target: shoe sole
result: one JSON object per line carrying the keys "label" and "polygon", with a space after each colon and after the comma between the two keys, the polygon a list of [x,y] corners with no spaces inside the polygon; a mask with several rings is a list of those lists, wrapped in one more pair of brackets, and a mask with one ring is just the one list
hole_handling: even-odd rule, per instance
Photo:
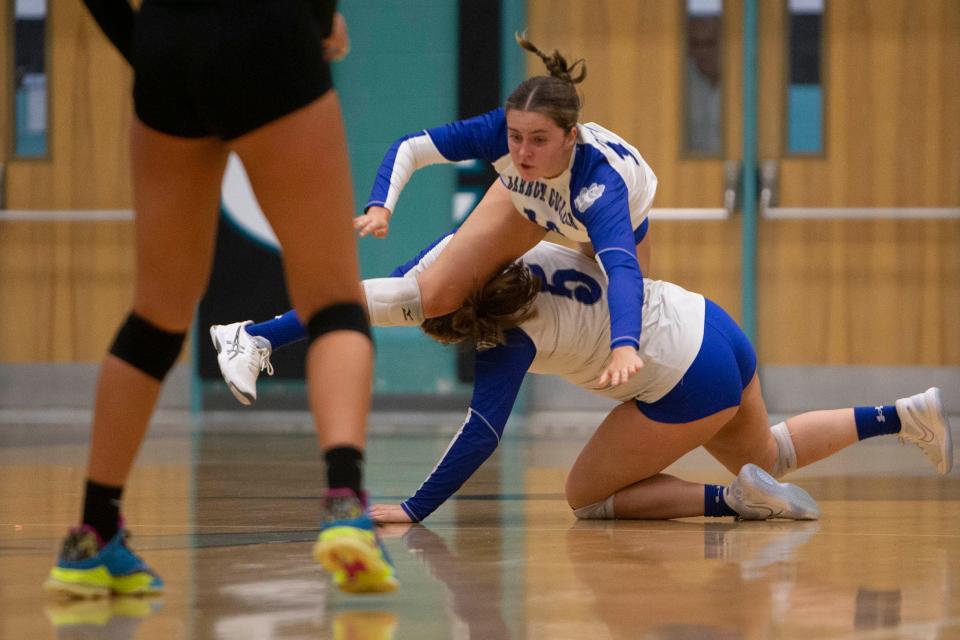
{"label": "shoe sole", "polygon": [[[325,570],[332,574],[334,581],[340,590],[349,593],[386,593],[395,591],[400,584],[392,574],[392,568],[380,556],[379,552],[371,547],[369,541],[357,539],[353,531],[340,531],[335,527],[323,532],[313,549],[313,556]],[[349,577],[350,572],[355,572],[354,577]]]}
{"label": "shoe sole", "polygon": [[107,587],[100,587],[76,583],[69,583],[50,578],[43,585],[45,591],[51,594],[64,595],[72,599],[102,599],[111,597],[111,590]]}
{"label": "shoe sole", "polygon": [[[229,389],[236,399],[244,406],[250,406],[254,403],[255,398],[249,394],[245,393],[239,389],[231,382],[224,379]],[[216,350],[219,356],[222,350],[222,346],[216,335],[216,327],[220,325],[214,325],[209,328],[211,339]]]}
{"label": "shoe sole", "polygon": [[[788,483],[780,483],[756,465],[747,464],[738,476],[739,498],[747,508],[770,514],[760,519],[785,518],[799,520],[818,520],[822,512],[816,502],[806,491],[795,485]],[[771,503],[775,503],[771,508]]]}
{"label": "shoe sole", "polygon": [[[122,597],[126,596],[141,597],[162,594],[163,588],[152,588],[148,585],[138,587],[137,582],[143,584],[144,579],[137,576],[114,578],[114,587],[92,585],[81,582],[72,582],[51,576],[43,585],[45,591],[52,594],[64,595],[72,599],[98,599],[109,598],[113,596]],[[119,583],[120,588],[116,588]]]}
{"label": "shoe sole", "polygon": [[937,467],[937,472],[942,475],[948,474],[952,470],[953,456],[953,447],[951,427],[943,408],[940,388],[932,387],[936,412],[934,417],[936,422],[936,426],[941,430],[942,436],[940,452],[941,454],[941,461]]}

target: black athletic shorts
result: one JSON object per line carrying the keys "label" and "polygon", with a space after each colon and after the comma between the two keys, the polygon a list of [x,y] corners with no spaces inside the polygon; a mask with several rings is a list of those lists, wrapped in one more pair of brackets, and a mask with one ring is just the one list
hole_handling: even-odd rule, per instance
{"label": "black athletic shorts", "polygon": [[323,60],[322,37],[329,32],[329,25],[322,25],[304,0],[144,0],[136,19],[133,44],[134,102],[137,117],[146,125],[161,132],[180,137],[216,136],[225,140],[236,138],[309,104],[332,88],[330,65]]}

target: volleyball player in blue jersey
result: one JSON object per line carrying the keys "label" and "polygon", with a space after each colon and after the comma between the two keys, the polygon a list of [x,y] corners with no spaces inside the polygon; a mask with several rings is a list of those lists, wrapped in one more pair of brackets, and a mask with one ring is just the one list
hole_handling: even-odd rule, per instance
{"label": "volleyball player in blue jersey", "polygon": [[[609,355],[608,284],[596,261],[564,247],[542,242],[472,295],[457,312],[423,322],[425,332],[445,343],[468,341],[477,346],[474,389],[467,417],[443,456],[414,495],[399,505],[373,505],[372,516],[382,522],[422,521],[456,491],[497,447],[524,376],[529,373],[556,375],[588,391],[621,402],[598,427],[569,473],[565,495],[578,518],[656,519],[708,515],[763,519],[774,517],[806,519],[819,517],[818,505],[800,488],[773,480],[865,438],[894,433],[919,447],[941,474],[952,467],[952,439],[937,388],[886,405],[809,412],[770,427],[760,387],[755,349],[734,321],[716,303],[667,282],[646,279],[640,351],[646,365],[625,383],[614,387],[596,384]],[[672,462],[701,445],[737,477],[729,487],[693,483],[662,473]],[[254,337],[260,350],[244,348],[232,361],[218,358],[227,383],[235,387],[238,376],[247,376],[246,385],[254,384],[262,360],[296,337],[270,333],[282,320],[264,322],[257,332],[274,335],[275,344]],[[417,280],[453,246],[453,236],[447,236],[392,273],[393,278]],[[234,323],[230,330],[245,336],[247,324]]]}
{"label": "volleyball player in blue jersey", "polygon": [[468,119],[404,136],[391,146],[381,165],[364,214],[354,221],[360,235],[385,236],[400,193],[414,171],[427,165],[475,159],[491,163],[500,176],[454,236],[451,247],[416,283],[402,282],[366,290],[368,309],[375,324],[419,324],[422,320],[451,312],[509,261],[516,259],[552,230],[596,253],[610,281],[611,358],[600,374],[599,384],[622,385],[644,365],[637,351],[640,335],[644,272],[649,267],[648,214],[656,190],[657,178],[637,150],[617,135],[594,123],[579,124],[580,102],[575,85],[586,77],[582,60],[571,65],[557,52],[547,56],[518,34],[518,44],[542,58],[550,75],[532,77],[521,83],[507,99],[505,107]]}
{"label": "volleyball player in blue jersey", "polygon": [[123,488],[148,425],[163,380],[177,358],[212,265],[223,172],[231,150],[241,157],[258,199],[280,241],[290,293],[311,344],[307,357],[309,394],[329,475],[315,555],[344,591],[392,591],[397,585],[392,566],[378,539],[366,508],[361,469],[373,363],[369,325],[362,303],[352,217],[352,190],[341,112],[327,60],[344,55],[348,42],[344,20],[335,17],[335,0],[272,0],[268,2],[223,2],[216,0],[144,0],[136,13],[126,0],[85,0],[103,30],[133,67],[135,113],[131,134],[137,264],[133,306],[104,361],[97,389],[82,522],[68,535],[46,585],[49,590],[82,597],[156,593],[164,583],[129,547],[119,507]]}

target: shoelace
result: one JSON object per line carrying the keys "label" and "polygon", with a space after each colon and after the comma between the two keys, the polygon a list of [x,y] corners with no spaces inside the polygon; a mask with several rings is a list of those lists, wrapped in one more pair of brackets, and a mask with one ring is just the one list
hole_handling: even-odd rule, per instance
{"label": "shoelace", "polygon": [[79,527],[71,530],[63,543],[61,554],[61,558],[66,560],[75,561],[83,560],[94,556],[99,552],[100,546],[96,534],[89,530],[85,530]]}
{"label": "shoelace", "polygon": [[[269,375],[273,376],[274,370],[270,358],[270,350],[256,346],[256,344],[251,344],[256,357],[256,361],[251,361],[252,367],[258,367],[260,371],[266,370]],[[238,355],[245,353],[245,349],[240,343],[240,333],[243,327],[238,327],[233,340],[227,342],[227,347],[226,352],[231,360]]]}
{"label": "shoelace", "polygon": [[256,352],[258,364],[260,371],[266,370],[268,374],[272,376],[275,373],[270,359],[270,351],[264,348],[254,347]]}

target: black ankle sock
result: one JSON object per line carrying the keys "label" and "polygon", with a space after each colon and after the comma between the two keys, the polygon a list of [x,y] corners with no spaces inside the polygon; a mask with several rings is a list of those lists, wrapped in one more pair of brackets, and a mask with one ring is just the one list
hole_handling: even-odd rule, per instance
{"label": "black ankle sock", "polygon": [[328,487],[332,489],[343,488],[352,489],[359,497],[361,493],[363,452],[353,447],[343,446],[332,448],[326,451],[324,456],[327,469]]}
{"label": "black ankle sock", "polygon": [[83,515],[82,522],[93,527],[105,542],[111,540],[119,530],[120,504],[123,488],[104,485],[88,480],[86,486]]}

